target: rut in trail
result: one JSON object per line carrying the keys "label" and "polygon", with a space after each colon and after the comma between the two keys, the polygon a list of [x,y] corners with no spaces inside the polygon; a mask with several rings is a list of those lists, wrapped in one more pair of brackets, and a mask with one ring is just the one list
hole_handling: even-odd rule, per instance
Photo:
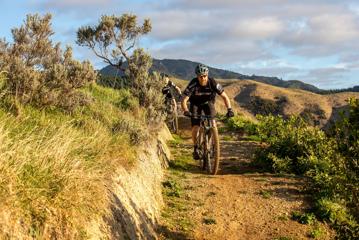
{"label": "rut in trail", "polygon": [[179,138],[171,143],[172,160],[163,185],[165,205],[160,222],[159,234],[161,239],[281,239],[312,239],[316,237],[320,239],[333,239],[333,234],[326,225],[321,223],[303,224],[291,219],[293,212],[299,212],[304,213],[310,206],[310,198],[303,189],[305,182],[304,178],[291,175],[278,175],[267,173],[261,173],[259,168],[251,167],[250,163],[253,159],[254,151],[260,147],[259,143],[238,139],[221,132],[221,155],[220,170],[216,176],[211,176],[200,170],[195,161],[191,158],[192,148],[189,131],[181,130]]}

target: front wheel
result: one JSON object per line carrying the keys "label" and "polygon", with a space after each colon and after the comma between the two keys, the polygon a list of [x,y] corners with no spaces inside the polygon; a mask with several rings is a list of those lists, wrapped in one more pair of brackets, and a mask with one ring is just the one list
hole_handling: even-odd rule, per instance
{"label": "front wheel", "polygon": [[220,153],[220,149],[219,138],[217,128],[211,128],[209,133],[207,136],[208,138],[206,155],[207,171],[209,174],[216,175],[219,167]]}

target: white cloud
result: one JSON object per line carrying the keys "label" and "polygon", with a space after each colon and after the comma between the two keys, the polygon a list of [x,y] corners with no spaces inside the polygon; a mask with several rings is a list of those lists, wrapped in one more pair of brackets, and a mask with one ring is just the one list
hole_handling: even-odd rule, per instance
{"label": "white cloud", "polygon": [[112,2],[112,0],[66,0],[56,1],[48,0],[41,4],[43,4],[43,6],[50,8],[64,8],[79,7],[83,7],[85,8],[90,7],[97,6],[97,7],[106,5]]}
{"label": "white cloud", "polygon": [[[359,39],[359,5],[353,0],[304,0],[300,1],[290,0],[195,0],[160,0],[156,1],[144,0],[137,1],[103,0],[91,0],[87,1],[75,0],[54,1],[44,0],[35,4],[42,9],[61,12],[61,16],[76,19],[80,26],[85,25],[90,21],[96,22],[101,14],[121,14],[125,12],[135,13],[140,19],[151,18],[153,29],[144,42],[150,43],[145,46],[155,58],[179,58],[202,62],[217,66],[243,66],[239,70],[248,72],[255,71],[254,74],[266,74],[307,79],[311,81],[326,81],[325,79],[342,79],[352,72],[347,69],[357,69],[359,60],[357,39]],[[308,70],[307,62],[315,62],[310,68],[314,71]],[[260,62],[267,62],[265,67]],[[301,76],[299,72],[307,72]]]}
{"label": "white cloud", "polygon": [[243,19],[239,19],[237,24],[234,25],[233,30],[236,36],[243,38],[258,39],[266,39],[271,38],[277,35],[282,32],[284,28],[284,24],[278,19],[274,17],[259,17],[261,18]]}

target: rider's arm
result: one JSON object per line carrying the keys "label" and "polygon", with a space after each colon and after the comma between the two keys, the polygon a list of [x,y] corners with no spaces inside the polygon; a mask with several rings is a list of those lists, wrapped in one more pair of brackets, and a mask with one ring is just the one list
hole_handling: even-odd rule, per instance
{"label": "rider's arm", "polygon": [[182,94],[181,89],[177,86],[175,86],[176,91],[177,89],[178,94],[182,95],[180,94]]}
{"label": "rider's arm", "polygon": [[181,105],[183,112],[189,111],[188,110],[187,103],[189,99],[189,97],[188,96],[184,96],[182,100]]}
{"label": "rider's arm", "polygon": [[220,95],[223,100],[225,105],[227,108],[227,109],[231,108],[231,104],[229,98],[225,92],[223,91]]}
{"label": "rider's arm", "polygon": [[196,84],[195,79],[192,79],[185,89],[182,94],[182,98],[181,105],[183,112],[188,111],[187,103],[195,88]]}

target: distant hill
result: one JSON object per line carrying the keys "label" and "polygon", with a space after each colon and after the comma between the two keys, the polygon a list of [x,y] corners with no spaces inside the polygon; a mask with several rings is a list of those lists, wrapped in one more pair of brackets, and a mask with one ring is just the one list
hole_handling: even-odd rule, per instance
{"label": "distant hill", "polygon": [[359,85],[357,86],[355,86],[351,88],[339,89],[323,90],[318,93],[322,94],[330,94],[344,92],[359,92]]}
{"label": "distant hill", "polygon": [[[251,80],[227,80],[229,83],[225,85],[225,90],[232,102],[232,106],[236,112],[240,113],[254,120],[256,114],[269,115],[267,114],[280,115],[286,118],[292,115],[300,115],[313,125],[317,125],[326,129],[339,118],[341,110],[346,110],[348,104],[347,99],[351,97],[359,98],[359,92],[344,92],[322,95],[299,89],[287,89],[269,85]],[[219,99],[216,101],[218,112],[225,113],[226,109],[222,101]],[[223,83],[226,80],[219,80]]]}
{"label": "distant hill", "polygon": [[[271,77],[252,75],[245,75],[231,71],[215,68],[209,67],[210,71],[210,76],[219,79],[230,79],[251,80],[268,84],[275,86],[287,88],[294,88],[319,93],[324,91],[314,86],[297,80],[293,80],[285,81],[276,77]],[[181,79],[189,80],[194,77],[194,69],[200,63],[187,60],[177,59],[162,59],[164,60],[153,59],[153,64],[150,70],[153,71],[162,72],[174,77]],[[117,69],[111,66],[107,66],[100,70],[100,74],[107,76],[122,76],[124,73],[117,71]]]}

